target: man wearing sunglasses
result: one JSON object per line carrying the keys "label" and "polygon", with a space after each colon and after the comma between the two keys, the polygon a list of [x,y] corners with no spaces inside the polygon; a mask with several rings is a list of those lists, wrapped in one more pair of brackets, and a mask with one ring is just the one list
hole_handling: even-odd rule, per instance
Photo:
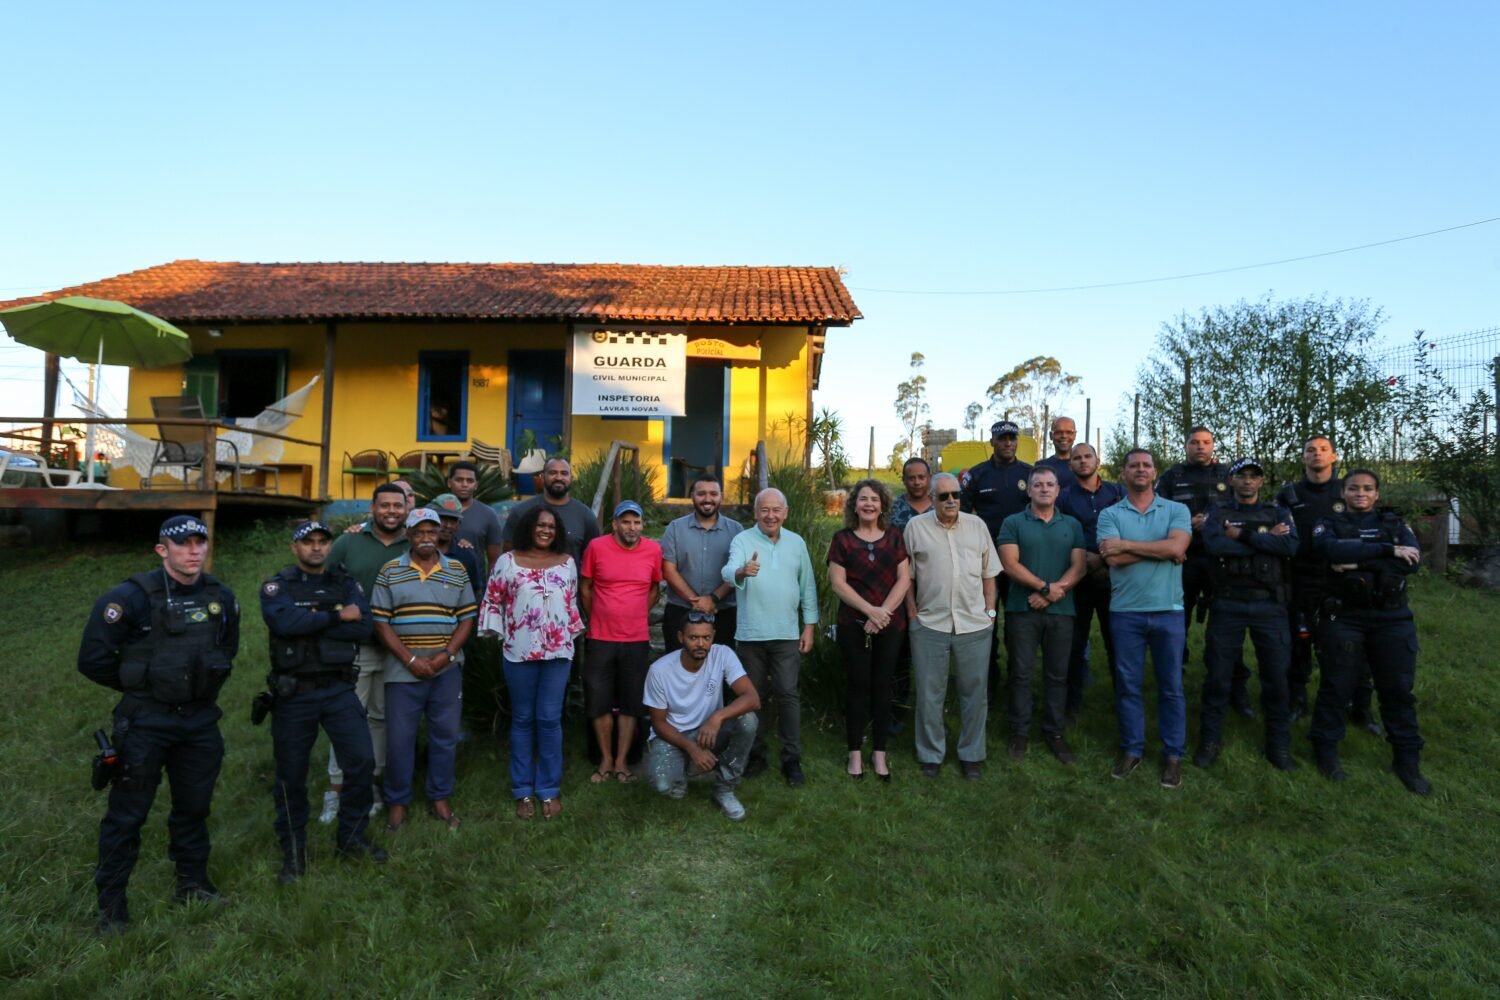
{"label": "man wearing sunglasses", "polygon": [[923,776],[936,779],[946,752],[944,709],[951,660],[958,690],[961,725],[957,756],[963,778],[977,781],[986,752],[986,662],[994,629],[1000,561],[989,528],[979,516],[961,512],[958,479],[944,472],[933,478],[934,509],[909,521],[903,535],[911,567],[912,585],[906,597],[912,658],[916,752]]}

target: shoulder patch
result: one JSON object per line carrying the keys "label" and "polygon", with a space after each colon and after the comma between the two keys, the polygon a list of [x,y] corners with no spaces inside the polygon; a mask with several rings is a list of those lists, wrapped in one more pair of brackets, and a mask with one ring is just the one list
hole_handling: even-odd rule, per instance
{"label": "shoulder patch", "polygon": [[113,624],[118,622],[123,616],[123,609],[121,605],[117,603],[109,603],[105,608],[103,614],[103,618],[106,623]]}
{"label": "shoulder patch", "polygon": [[1024,478],[1017,481],[1017,485],[1018,489],[1024,492],[1027,488],[1027,483]]}
{"label": "shoulder patch", "polygon": [[1315,536],[1325,534],[1327,530],[1326,524],[1320,523],[1315,526],[1313,533]]}
{"label": "shoulder patch", "polygon": [[1257,533],[1267,533],[1270,529],[1265,525],[1260,525],[1257,529]]}
{"label": "shoulder patch", "polygon": [[212,615],[219,615],[223,612],[223,607],[221,603],[217,601],[211,601],[208,606],[208,612]]}
{"label": "shoulder patch", "polygon": [[278,582],[272,580],[265,583],[263,587],[263,593],[267,596],[274,597],[279,591],[280,587]]}
{"label": "shoulder patch", "polygon": [[1346,509],[1345,504],[1341,501],[1335,501],[1332,505],[1332,510],[1339,513],[1343,513]]}
{"label": "shoulder patch", "polygon": [[1227,492],[1227,485],[1221,481],[1216,484],[1216,489],[1220,492]]}

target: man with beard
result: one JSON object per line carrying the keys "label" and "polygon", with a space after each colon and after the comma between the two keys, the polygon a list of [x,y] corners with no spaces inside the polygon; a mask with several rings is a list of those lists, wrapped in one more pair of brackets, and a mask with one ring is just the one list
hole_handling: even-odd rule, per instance
{"label": "man with beard", "polygon": [[555,457],[547,460],[542,471],[543,492],[513,507],[506,520],[503,535],[504,544],[507,549],[511,547],[513,529],[529,509],[544,503],[561,522],[565,532],[569,553],[573,556],[575,563],[581,565],[584,550],[588,543],[601,534],[600,526],[589,506],[569,496],[572,480],[571,467],[567,459]]}
{"label": "man with beard", "polygon": [[374,632],[365,595],[353,578],[340,569],[325,572],[332,542],[331,530],[319,521],[303,521],[292,532],[291,548],[295,562],[261,585],[261,610],[270,635],[272,737],[276,771],[273,794],[276,810],[275,830],[282,849],[283,866],[276,880],[283,885],[298,880],[307,870],[306,824],[308,812],[306,783],[310,752],[321,726],[349,774],[352,787],[341,798],[334,852],[341,857],[385,862],[387,853],[364,837],[370,814],[374,755],[368,726],[354,687],[358,649]]}
{"label": "man with beard", "polygon": [[[376,577],[382,566],[409,550],[405,522],[409,509],[406,493],[395,482],[376,486],[372,498],[370,516],[360,531],[340,536],[333,544],[326,564],[330,571],[339,570],[353,578],[367,596],[372,593]],[[355,693],[366,714],[374,757],[372,813],[381,809],[382,801],[378,787],[382,781],[386,757],[384,662],[385,648],[373,637],[361,642],[355,662],[356,669]],[[345,779],[332,746],[329,753],[329,789],[324,794],[320,823],[331,824],[337,817]]]}
{"label": "man with beard", "polygon": [[492,567],[502,550],[502,526],[498,515],[488,504],[476,502],[476,493],[478,486],[478,468],[473,462],[459,461],[449,466],[447,482],[450,491],[461,503],[463,512],[460,525],[454,537],[461,542],[466,541],[485,556],[485,571]]}
{"label": "man with beard", "polygon": [[[659,598],[662,575],[662,550],[655,541],[642,538],[643,510],[635,500],[620,500],[613,513],[611,533],[592,540],[585,550],[580,570],[580,604],[588,622],[588,642],[583,668],[585,714],[591,721],[602,759],[591,780],[597,783],[615,777],[622,783],[634,780],[626,760],[644,710],[641,699],[650,656],[648,614]],[[617,709],[619,717],[616,725],[613,712]]]}
{"label": "man with beard", "polygon": [[387,829],[393,832],[403,826],[411,799],[418,724],[425,715],[428,747],[426,791],[431,814],[454,831],[460,823],[451,806],[461,714],[463,646],[472,633],[477,615],[477,603],[462,564],[438,551],[440,519],[435,511],[418,507],[406,520],[410,550],[381,568],[369,598],[376,632],[386,651],[384,670],[388,714],[389,762],[385,791],[389,808]]}
{"label": "man with beard", "polygon": [[1106,481],[1100,476],[1098,455],[1093,446],[1085,442],[1072,446],[1070,453],[1070,466],[1075,478],[1074,485],[1063,490],[1057,502],[1058,508],[1078,520],[1083,527],[1085,542],[1085,576],[1074,589],[1075,617],[1069,669],[1066,721],[1069,726],[1076,722],[1090,678],[1089,659],[1091,620],[1097,615],[1112,681],[1115,670],[1115,654],[1109,619],[1111,585],[1108,568],[1098,550],[1097,521],[1102,511],[1125,498],[1125,488],[1118,483]]}
{"label": "man with beard", "polygon": [[1192,536],[1191,515],[1184,505],[1157,495],[1153,489],[1154,457],[1145,449],[1132,449],[1126,456],[1124,475],[1127,498],[1101,512],[1096,528],[1100,551],[1110,569],[1112,588],[1110,616],[1116,651],[1116,705],[1120,750],[1111,776],[1124,780],[1140,765],[1144,750],[1146,720],[1143,701],[1145,663],[1149,651],[1157,685],[1158,727],[1163,750],[1160,785],[1173,790],[1182,786],[1181,760],[1186,746],[1186,715],[1182,679],[1182,654],[1186,631],[1183,607],[1182,565]]}
{"label": "man with beard", "polygon": [[[1336,475],[1337,455],[1328,437],[1316,434],[1305,441],[1302,453],[1304,476],[1298,481],[1285,484],[1276,495],[1276,501],[1289,509],[1296,525],[1300,545],[1292,563],[1292,655],[1287,677],[1292,720],[1308,712],[1307,692],[1315,649],[1320,665],[1326,662],[1327,654],[1318,641],[1322,608],[1329,595],[1328,564],[1313,548],[1313,529],[1317,522],[1344,512],[1343,480]],[[1384,732],[1372,713],[1373,685],[1368,669],[1362,671],[1353,693],[1350,721],[1379,737]]]}
{"label": "man with beard", "polygon": [[1054,454],[1037,462],[1038,467],[1051,467],[1056,473],[1060,489],[1066,489],[1076,481],[1071,468],[1071,455],[1077,433],[1075,421],[1071,418],[1060,417],[1053,421],[1051,429],[1051,440],[1054,447]]}
{"label": "man with beard", "polygon": [[666,653],[679,650],[679,634],[690,610],[714,617],[714,643],[731,648],[737,623],[734,587],[722,579],[721,571],[728,558],[730,543],[744,528],[742,524],[721,514],[722,488],[714,476],[706,474],[697,477],[690,486],[694,512],[675,519],[668,524],[661,539],[662,573],[669,586],[662,624]]}

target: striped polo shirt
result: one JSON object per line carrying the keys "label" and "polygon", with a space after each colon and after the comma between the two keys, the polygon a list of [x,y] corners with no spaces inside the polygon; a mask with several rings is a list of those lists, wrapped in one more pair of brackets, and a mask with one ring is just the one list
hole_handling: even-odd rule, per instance
{"label": "striped polo shirt", "polygon": [[[431,571],[426,573],[412,563],[409,552],[383,565],[377,576],[369,601],[375,622],[389,624],[408,648],[422,656],[445,647],[461,621],[477,617],[477,604],[465,567],[456,559],[442,555]],[[395,655],[387,651],[384,672],[385,682],[417,682]],[[454,662],[462,663],[461,650]]]}

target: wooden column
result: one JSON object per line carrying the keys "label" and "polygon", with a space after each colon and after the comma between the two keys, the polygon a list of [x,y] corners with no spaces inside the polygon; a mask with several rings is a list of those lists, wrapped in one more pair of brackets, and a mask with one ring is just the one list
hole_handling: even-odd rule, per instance
{"label": "wooden column", "polygon": [[[57,394],[60,370],[60,357],[54,353],[47,353],[45,357],[44,378],[44,400],[40,450],[44,459],[51,465],[51,450]],[[92,461],[92,456],[86,456],[84,461]]]}
{"label": "wooden column", "polygon": [[322,411],[319,468],[319,498],[325,501],[329,499],[330,445],[334,395],[334,378],[337,323],[329,320],[325,328],[325,351],[322,378]]}

